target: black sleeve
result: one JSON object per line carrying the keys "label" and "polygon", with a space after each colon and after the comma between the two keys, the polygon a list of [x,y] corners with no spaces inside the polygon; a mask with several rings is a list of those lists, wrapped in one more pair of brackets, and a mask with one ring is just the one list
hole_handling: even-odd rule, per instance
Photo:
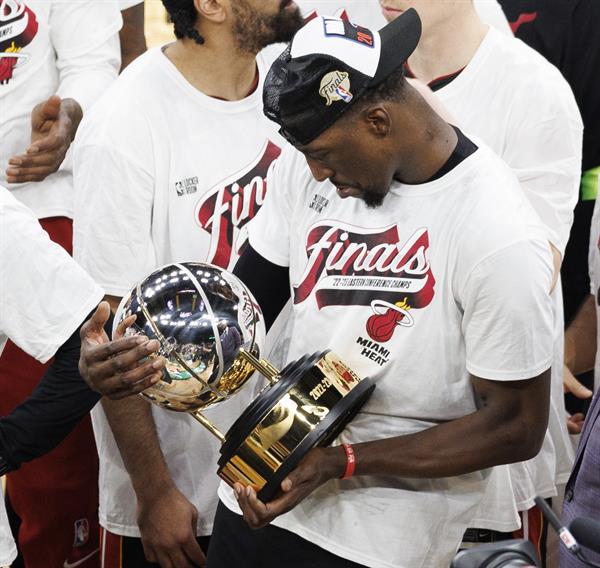
{"label": "black sleeve", "polygon": [[[81,344],[78,328],[56,353],[53,361],[46,371],[38,385],[31,395],[8,416],[0,419],[0,457],[6,462],[5,467],[11,470],[16,469],[24,462],[37,458],[50,451],[63,440],[100,399],[101,395],[92,391],[79,374],[78,365]],[[106,326],[108,334],[112,326],[112,316]]]}
{"label": "black sleeve", "polygon": [[236,264],[233,273],[246,285],[257,301],[263,313],[267,330],[269,329],[289,299],[290,295],[289,268],[279,266],[265,259],[248,244]]}

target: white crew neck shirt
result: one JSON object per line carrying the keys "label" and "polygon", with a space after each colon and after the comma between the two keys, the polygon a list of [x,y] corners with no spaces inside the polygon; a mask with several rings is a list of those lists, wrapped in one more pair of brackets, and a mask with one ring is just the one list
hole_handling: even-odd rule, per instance
{"label": "white crew neck shirt", "polygon": [[[246,240],[247,230],[263,203],[267,191],[266,176],[283,143],[275,126],[262,114],[262,84],[271,59],[280,53],[277,47],[257,55],[259,85],[247,98],[232,102],[209,97],[191,85],[158,47],[136,59],[83,119],[75,141],[75,186],[77,190],[74,230],[74,256],[111,295],[125,296],[134,284],[160,266],[171,262],[204,261],[231,268]],[[210,535],[217,501],[219,442],[189,415],[151,406],[163,453],[177,487],[199,510],[198,535]],[[104,413],[99,406],[91,413],[100,457],[100,523],[112,533],[139,538],[136,514],[136,497]],[[241,413],[251,393],[249,388],[205,414],[224,432]]]}
{"label": "white crew neck shirt", "polygon": [[[492,380],[519,380],[536,376],[549,367],[552,359],[552,324],[549,290],[553,268],[544,231],[509,169],[484,146],[441,178],[415,186],[394,183],[380,208],[368,209],[359,199],[339,199],[331,182],[315,182],[303,156],[289,146],[273,168],[268,198],[250,231],[250,243],[257,252],[276,265],[289,266],[294,318],[288,360],[330,347],[360,375],[369,376],[377,383],[374,394],[336,441],[352,443],[409,434],[476,411],[469,374]],[[486,486],[486,471],[466,475],[439,479],[407,479],[390,476],[364,476],[328,482],[274,523],[344,558],[375,568],[448,566]],[[239,510],[231,489],[222,483],[218,493],[229,509]],[[391,330],[386,320],[397,313],[401,315]]]}
{"label": "white crew neck shirt", "polygon": [[[435,91],[436,95],[465,131],[481,139],[508,164],[517,176],[527,197],[547,229],[550,242],[560,251],[564,252],[570,231],[580,180],[582,137],[582,122],[572,91],[560,72],[536,52],[521,41],[490,28],[470,62],[450,83]],[[548,435],[538,456],[526,462],[495,469],[488,487],[488,496],[475,520],[475,526],[503,531],[515,530],[520,524],[517,511],[532,508],[535,495],[550,497],[556,495],[556,484],[566,482],[572,466],[573,452],[566,426],[562,381],[564,329],[560,279],[553,293],[553,307],[555,318],[555,358],[552,368],[552,394]]]}

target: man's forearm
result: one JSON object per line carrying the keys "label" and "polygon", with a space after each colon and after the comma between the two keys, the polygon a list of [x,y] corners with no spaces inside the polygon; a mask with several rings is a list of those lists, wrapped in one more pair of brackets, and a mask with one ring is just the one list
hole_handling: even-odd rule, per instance
{"label": "man's forearm", "polygon": [[596,308],[594,298],[591,294],[585,299],[578,311],[575,318],[569,325],[565,333],[565,363],[571,372],[576,375],[593,369],[595,361],[597,342],[597,323]]}
{"label": "man's forearm", "polygon": [[[131,478],[133,486],[139,501],[145,497],[166,484],[173,484],[160,445],[150,404],[138,395],[120,400],[103,399],[102,405],[126,468]],[[107,295],[104,299],[108,302],[113,312],[118,308],[121,298],[115,296]]]}
{"label": "man's forearm", "polygon": [[119,33],[121,48],[121,71],[140,55],[146,51],[147,47],[144,32],[144,4],[143,2],[122,11],[123,25]]}
{"label": "man's forearm", "polygon": [[[502,464],[524,461],[536,455],[542,443],[548,420],[549,383],[549,372],[539,377],[504,386],[508,389],[522,389],[519,398],[513,399],[513,404],[485,404],[476,412],[413,434],[357,444],[353,446],[356,456],[356,475],[386,475],[413,478],[436,478],[460,475]],[[334,447],[325,449],[327,465],[331,477],[338,477],[344,472],[346,457],[341,448]]]}
{"label": "man's forearm", "polygon": [[101,396],[90,389],[78,373],[78,365],[80,342],[78,328],[67,341],[59,348],[52,363],[46,371],[39,384],[30,396],[7,417],[0,419],[0,456],[7,461],[11,469],[19,467],[21,463],[40,457],[51,450],[64,439],[99,400]]}
{"label": "man's forearm", "polygon": [[161,449],[152,413],[150,404],[138,396],[118,400],[102,399],[102,405],[113,433],[126,468],[131,478],[133,486],[139,501],[143,501],[146,497],[151,496],[158,490],[163,490],[168,486],[173,484],[168,468]]}

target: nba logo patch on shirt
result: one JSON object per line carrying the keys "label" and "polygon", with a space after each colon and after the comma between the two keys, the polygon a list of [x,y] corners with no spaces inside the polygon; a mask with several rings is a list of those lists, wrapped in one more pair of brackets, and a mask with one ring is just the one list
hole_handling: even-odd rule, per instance
{"label": "nba logo patch on shirt", "polygon": [[341,100],[348,104],[352,99],[354,97],[350,91],[350,80],[347,72],[337,71],[332,71],[323,76],[320,84],[319,93],[326,101],[326,105],[330,106],[333,102]]}
{"label": "nba logo patch on shirt", "polygon": [[323,18],[324,26],[324,32],[326,36],[330,36],[342,37],[368,47],[374,47],[374,37],[372,32],[368,29],[354,24],[346,20],[335,18]]}

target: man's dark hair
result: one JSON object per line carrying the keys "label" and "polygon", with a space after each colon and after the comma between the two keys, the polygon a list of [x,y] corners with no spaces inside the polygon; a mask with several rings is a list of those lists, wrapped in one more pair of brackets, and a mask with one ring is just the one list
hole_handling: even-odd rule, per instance
{"label": "man's dark hair", "polygon": [[398,102],[404,99],[406,95],[406,89],[407,83],[404,74],[404,69],[400,67],[389,75],[384,81],[375,87],[365,90],[357,100],[354,106],[358,108],[374,103],[383,101]]}
{"label": "man's dark hair", "polygon": [[169,19],[174,25],[174,31],[175,35],[178,39],[187,38],[193,39],[197,44],[204,44],[204,39],[200,34],[195,27],[198,16],[193,0],[162,0],[164,6],[169,15]]}

